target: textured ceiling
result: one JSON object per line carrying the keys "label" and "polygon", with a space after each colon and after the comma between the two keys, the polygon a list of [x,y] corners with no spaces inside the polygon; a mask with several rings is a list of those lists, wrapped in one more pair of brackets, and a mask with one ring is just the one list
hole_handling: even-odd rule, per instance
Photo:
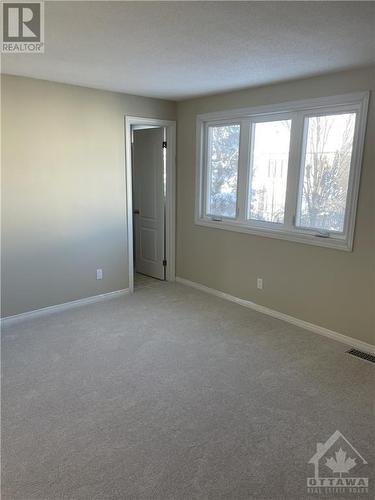
{"label": "textured ceiling", "polygon": [[371,2],[127,2],[56,2],[46,1],[45,6],[45,53],[41,55],[2,55],[2,72],[141,95],[179,100],[195,96],[321,74],[327,72],[372,64],[374,60],[374,20],[375,4]]}

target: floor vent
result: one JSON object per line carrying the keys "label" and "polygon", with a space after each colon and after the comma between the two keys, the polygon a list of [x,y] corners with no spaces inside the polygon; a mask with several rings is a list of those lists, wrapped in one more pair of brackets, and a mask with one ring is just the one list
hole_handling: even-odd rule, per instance
{"label": "floor vent", "polygon": [[359,358],[364,359],[373,363],[375,363],[375,356],[359,350],[355,349],[351,349],[346,352],[348,353]]}

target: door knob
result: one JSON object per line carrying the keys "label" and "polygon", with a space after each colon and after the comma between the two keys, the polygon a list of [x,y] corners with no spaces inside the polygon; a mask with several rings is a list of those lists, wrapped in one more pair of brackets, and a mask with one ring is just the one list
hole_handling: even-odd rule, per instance
{"label": "door knob", "polygon": [[140,210],[138,209],[134,209],[133,212],[133,214],[140,214]]}

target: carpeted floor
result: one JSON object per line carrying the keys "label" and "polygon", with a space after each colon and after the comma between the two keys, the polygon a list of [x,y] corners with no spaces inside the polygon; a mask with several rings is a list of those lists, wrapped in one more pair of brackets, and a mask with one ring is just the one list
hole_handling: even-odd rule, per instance
{"label": "carpeted floor", "polygon": [[148,288],[152,288],[160,286],[160,284],[164,283],[166,283],[162,281],[139,273],[135,273],[134,280],[134,286],[135,290],[146,287]]}
{"label": "carpeted floor", "polygon": [[[159,282],[139,287],[135,294],[8,326],[3,333],[3,500],[64,499],[236,499],[293,499],[318,498],[306,492],[306,478],[313,475],[313,466],[308,462],[316,450],[317,443],[326,441],[334,431],[340,430],[369,463],[360,470],[360,476],[368,476],[374,464],[374,364],[347,355],[345,346],[234,304],[178,284]],[[336,495],[335,498],[373,498],[373,477],[368,495]]]}

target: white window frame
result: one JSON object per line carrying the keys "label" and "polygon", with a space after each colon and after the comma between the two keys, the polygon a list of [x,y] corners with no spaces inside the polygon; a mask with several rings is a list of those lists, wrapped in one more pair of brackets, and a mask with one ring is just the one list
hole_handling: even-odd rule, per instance
{"label": "white window frame", "polygon": [[[248,218],[250,197],[249,197],[253,166],[253,159],[251,156],[255,133],[255,127],[252,126],[263,122],[290,120],[292,124],[293,114],[289,112],[284,112],[282,113],[273,113],[272,116],[268,115],[255,116],[250,118],[249,131],[250,135],[249,148],[249,157],[247,170],[246,199],[245,211],[246,215],[245,223],[258,228],[267,230],[267,228],[276,230],[280,230],[280,223],[268,221],[264,221]],[[287,220],[286,213],[284,213],[284,229],[287,225]],[[289,149],[289,158],[290,156],[290,147]]]}
{"label": "white window frame", "polygon": [[[369,97],[369,91],[348,94],[281,103],[270,105],[203,114],[197,116],[197,155],[195,221],[197,225],[239,232],[348,251],[352,251],[365,135]],[[357,114],[354,131],[352,155],[349,178],[344,228],[343,233],[333,232],[326,233],[296,226],[297,207],[303,174],[302,164],[307,141],[307,118],[311,116],[346,113],[353,112]],[[247,219],[250,167],[250,156],[252,145],[251,131],[253,123],[291,118],[291,130],[284,224]],[[209,126],[231,124],[241,124],[239,154],[237,188],[237,218],[207,216],[205,212],[208,181],[207,162],[207,131]]]}

